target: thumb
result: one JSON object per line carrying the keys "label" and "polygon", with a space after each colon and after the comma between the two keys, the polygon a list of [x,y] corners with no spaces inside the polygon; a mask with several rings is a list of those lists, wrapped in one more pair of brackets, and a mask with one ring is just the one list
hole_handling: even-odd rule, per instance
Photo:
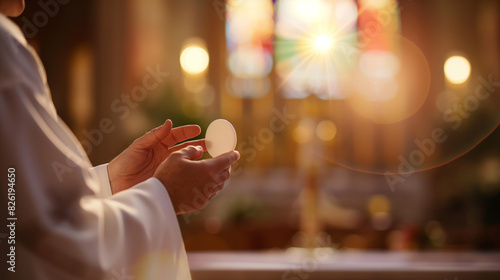
{"label": "thumb", "polygon": [[201,158],[204,152],[203,147],[199,146],[189,146],[185,148],[184,148],[179,151],[182,155],[183,158],[190,160],[197,160]]}
{"label": "thumb", "polygon": [[153,145],[159,142],[165,138],[170,134],[173,125],[171,120],[169,118],[163,125],[159,126],[148,132],[143,136],[137,139],[134,143],[134,144],[139,146],[142,147],[148,147]]}

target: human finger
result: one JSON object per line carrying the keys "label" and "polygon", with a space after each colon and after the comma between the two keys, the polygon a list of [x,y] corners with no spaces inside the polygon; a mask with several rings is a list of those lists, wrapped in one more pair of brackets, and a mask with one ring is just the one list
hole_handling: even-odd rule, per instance
{"label": "human finger", "polygon": [[215,174],[214,179],[218,185],[219,184],[222,183],[222,184],[229,179],[231,175],[230,168],[230,167],[220,172],[216,175]]}
{"label": "human finger", "polygon": [[205,139],[201,139],[199,140],[195,140],[182,143],[172,147],[169,151],[174,152],[184,148],[191,145],[194,146],[201,146],[205,152],[207,150],[206,148]]}
{"label": "human finger", "polygon": [[202,147],[200,146],[188,146],[172,154],[179,154],[184,158],[190,160],[195,160],[200,159],[204,152]]}
{"label": "human finger", "polygon": [[240,158],[240,155],[238,151],[230,151],[226,153],[225,153],[214,158],[204,160],[205,164],[206,164],[212,168],[214,172],[218,173],[226,169],[227,169],[233,164]]}
{"label": "human finger", "polygon": [[171,133],[172,129],[172,122],[169,118],[164,124],[151,130],[148,132],[143,136],[134,141],[134,144],[143,147],[148,147],[153,145],[161,141]]}
{"label": "human finger", "polygon": [[171,147],[178,143],[192,138],[198,136],[201,132],[201,128],[197,125],[187,125],[185,126],[177,127],[172,129],[168,135],[163,139],[162,138],[162,143],[170,147]]}
{"label": "human finger", "polygon": [[224,187],[224,183],[217,185],[213,187],[209,195],[208,194],[208,199],[210,200],[214,198]]}

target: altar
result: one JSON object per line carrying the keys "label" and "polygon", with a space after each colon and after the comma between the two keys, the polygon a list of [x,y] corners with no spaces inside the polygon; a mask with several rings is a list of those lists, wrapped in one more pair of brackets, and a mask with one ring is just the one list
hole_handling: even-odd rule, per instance
{"label": "altar", "polygon": [[257,279],[261,280],[274,279],[286,280],[319,279],[355,280],[362,279],[402,279],[471,280],[500,279],[500,253],[484,253],[468,252],[464,253],[420,252],[389,253],[385,252],[335,252],[331,254],[313,254],[301,256],[279,251],[280,252],[195,252],[188,254],[191,271],[194,280],[216,279],[221,280],[227,279],[236,280]]}

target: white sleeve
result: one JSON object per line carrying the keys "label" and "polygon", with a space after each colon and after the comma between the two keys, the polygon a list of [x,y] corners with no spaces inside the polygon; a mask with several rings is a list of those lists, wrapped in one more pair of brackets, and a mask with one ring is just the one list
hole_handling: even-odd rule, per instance
{"label": "white sleeve", "polygon": [[[190,279],[190,274],[179,225],[167,191],[157,179],[151,178],[126,191],[121,192],[106,199],[99,198],[96,194],[102,188],[81,146],[71,132],[56,115],[35,56],[25,48],[20,47],[14,51],[8,49],[17,46],[6,41],[0,27],[0,171],[3,176],[0,180],[6,180],[8,168],[15,168],[15,215],[15,244],[8,246],[15,246],[15,274],[2,269],[0,279]],[[7,206],[7,183],[1,183],[0,205]],[[6,206],[0,213],[0,220],[7,221]],[[0,242],[0,251],[7,252],[7,242]],[[4,278],[2,273],[11,273]],[[6,256],[2,253],[2,264]]]}
{"label": "white sleeve", "polygon": [[109,164],[103,164],[92,168],[96,174],[99,181],[99,185],[100,187],[97,196],[101,198],[107,198],[111,196],[112,196],[112,192],[110,184],[109,176],[107,168]]}
{"label": "white sleeve", "polygon": [[[123,269],[141,268],[127,273],[141,279],[190,279],[186,255],[178,222],[167,192],[157,179],[152,178],[132,188],[105,199],[96,197],[96,190],[102,189],[86,157],[80,158],[78,152],[65,142],[72,138],[69,131],[55,119],[51,115],[24,86],[19,85],[14,88],[0,89],[0,100],[1,170],[5,171],[11,166],[15,168],[17,176],[16,195],[17,223],[16,228],[18,268],[16,275],[20,279],[102,279],[108,273],[122,273]],[[7,194],[6,184],[2,184],[1,194]]]}

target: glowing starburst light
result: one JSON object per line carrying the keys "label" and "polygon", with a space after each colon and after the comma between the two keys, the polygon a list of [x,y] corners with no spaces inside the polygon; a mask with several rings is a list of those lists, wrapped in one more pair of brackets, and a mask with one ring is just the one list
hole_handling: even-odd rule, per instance
{"label": "glowing starburst light", "polygon": [[319,36],[314,40],[314,45],[315,49],[321,52],[326,52],[330,50],[333,46],[333,38],[330,36],[324,34]]}

